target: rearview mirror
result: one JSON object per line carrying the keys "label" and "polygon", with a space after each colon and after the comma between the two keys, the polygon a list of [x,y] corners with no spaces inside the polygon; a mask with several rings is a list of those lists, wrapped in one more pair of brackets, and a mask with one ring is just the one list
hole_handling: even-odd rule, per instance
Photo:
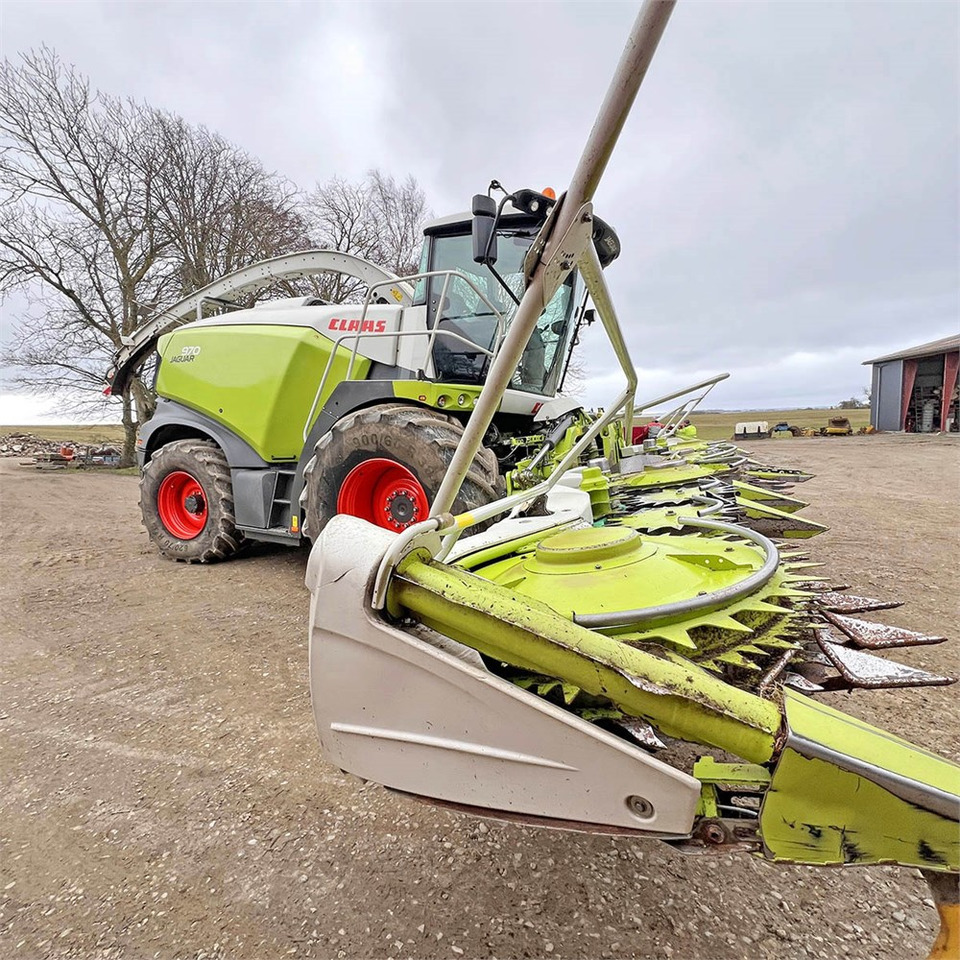
{"label": "rearview mirror", "polygon": [[496,203],[493,198],[482,194],[474,196],[472,206],[472,224],[473,258],[476,263],[495,264],[497,259],[497,239],[495,234],[496,212]]}

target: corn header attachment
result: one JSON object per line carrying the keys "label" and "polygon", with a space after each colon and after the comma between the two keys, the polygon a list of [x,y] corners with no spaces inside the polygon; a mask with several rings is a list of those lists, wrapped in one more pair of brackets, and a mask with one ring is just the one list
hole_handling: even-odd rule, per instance
{"label": "corn header attachment", "polygon": [[[825,690],[950,684],[954,679],[898,665],[875,652],[944,640],[862,618],[895,602],[849,594],[846,585],[821,580],[791,543],[820,529],[795,515],[803,505],[789,490],[806,476],[755,463],[730,445],[706,445],[668,430],[662,439],[631,445],[636,378],[593,246],[591,198],[673,5],[650,1],[643,7],[569,190],[558,202],[525,261],[526,289],[427,519],[396,535],[348,515],[333,517],[314,547],[306,577],[311,590],[311,683],[316,720],[325,757],[340,767],[390,788],[469,813],[563,829],[654,836],[690,852],[741,849],[772,861],[821,865],[903,864],[926,872],[944,923],[937,949],[949,950],[956,937],[956,875],[960,868],[960,767],[815,700]],[[625,387],[602,415],[560,414],[510,478],[506,497],[456,517],[449,511],[539,315],[567,273],[581,271],[625,376]],[[499,517],[481,533],[461,534]],[[703,383],[675,396],[703,393]]]}

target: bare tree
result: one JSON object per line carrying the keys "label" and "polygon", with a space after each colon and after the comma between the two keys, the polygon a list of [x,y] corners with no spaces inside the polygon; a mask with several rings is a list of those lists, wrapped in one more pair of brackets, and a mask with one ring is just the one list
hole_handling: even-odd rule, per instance
{"label": "bare tree", "polygon": [[309,235],[298,208],[299,196],[295,186],[266,171],[260,162],[213,131],[188,125],[181,117],[157,112],[153,116],[161,162],[157,176],[164,234],[178,263],[179,294],[185,295],[236,269],[281,253],[309,247]]}
{"label": "bare tree", "polygon": [[579,399],[585,391],[588,379],[586,365],[582,356],[576,352],[576,344],[574,350],[569,359],[562,382],[561,395],[570,398]]}
{"label": "bare tree", "polygon": [[[305,213],[315,246],[354,254],[386,268],[401,276],[417,272],[423,224],[429,215],[423,190],[411,175],[400,183],[378,170],[373,170],[358,184],[337,177],[317,186],[306,200]],[[328,276],[318,282],[318,294],[334,303],[357,298],[365,288],[361,282],[342,276]]]}
{"label": "bare tree", "polygon": [[429,215],[424,192],[411,174],[401,184],[377,169],[368,173],[367,182],[372,201],[371,211],[376,229],[377,242],[376,249],[377,262],[399,275],[412,274],[418,270],[423,224]]}
{"label": "bare tree", "polygon": [[[19,288],[33,308],[19,319],[18,333],[5,360],[19,367],[18,382],[36,391],[98,386],[113,354],[158,308],[180,298],[183,293],[245,263],[307,245],[307,234],[295,209],[295,191],[233,145],[176,117],[92,91],[87,80],[48,49],[23,56],[20,64],[0,64],[0,296]],[[124,462],[133,462],[136,426],[152,414],[155,398],[145,381],[135,378],[123,398]]]}
{"label": "bare tree", "polygon": [[[147,110],[95,94],[84,77],[62,64],[51,50],[25,56],[19,68],[5,61],[0,68],[0,294],[16,287],[26,288],[34,303],[45,308],[24,323],[10,360],[22,366],[21,382],[36,388],[64,385],[72,371],[80,382],[90,377],[91,366],[105,361],[108,351],[136,328],[145,291],[155,286],[165,242],[157,233],[154,169],[143,153],[149,121]],[[135,421],[132,396],[124,397],[122,419],[131,441],[127,455],[131,455]]]}

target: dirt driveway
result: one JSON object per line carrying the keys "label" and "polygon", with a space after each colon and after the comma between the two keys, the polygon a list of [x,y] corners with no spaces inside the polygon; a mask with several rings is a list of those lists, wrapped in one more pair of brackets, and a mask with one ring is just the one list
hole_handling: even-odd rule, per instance
{"label": "dirt driveway", "polygon": [[[164,562],[154,554],[139,523],[135,477],[25,469],[0,460],[2,511],[0,590],[0,957],[289,957],[822,957],[923,957],[933,937],[935,915],[916,873],[888,868],[833,870],[776,867],[743,857],[687,858],[658,843],[559,834],[460,818],[361,784],[323,762],[313,730],[306,675],[307,594],[301,582],[307,553],[268,548],[230,564],[198,568]],[[871,437],[766,442],[755,447],[783,464],[803,465],[819,475],[796,492],[813,502],[808,514],[834,527],[809,545],[831,575],[870,595],[897,596],[909,602],[884,620],[959,637],[956,581],[960,444],[946,439]],[[960,758],[957,687],[836,696],[840,706],[949,755]],[[917,666],[957,671],[956,643],[897,654]]]}

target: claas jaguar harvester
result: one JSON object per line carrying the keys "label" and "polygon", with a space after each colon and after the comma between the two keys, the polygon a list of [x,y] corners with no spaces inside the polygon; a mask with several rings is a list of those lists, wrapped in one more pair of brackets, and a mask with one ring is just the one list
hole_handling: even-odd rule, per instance
{"label": "claas jaguar harvester", "polygon": [[[121,349],[107,378],[107,392],[121,394],[143,362],[156,353],[156,413],[138,429],[142,520],[161,555],[199,564],[229,559],[249,541],[263,540],[294,545],[317,537],[334,514],[349,513],[396,533],[426,518],[525,288],[524,262],[556,199],[551,194],[524,189],[503,196],[477,195],[471,213],[449,216],[426,225],[420,273],[404,279],[350,254],[318,250],[290,254],[244,268],[197,291],[161,313]],[[453,501],[458,512],[469,511],[550,473],[594,421],[577,403],[557,395],[582,323],[592,318],[589,290],[578,269],[571,269],[551,294],[510,376]],[[655,529],[673,526],[677,505],[708,507],[723,500],[726,511],[762,530],[801,538],[823,528],[793,515],[805,503],[786,497],[785,485],[805,476],[751,462],[730,445],[698,444],[672,437],[669,421],[656,449],[647,453],[649,470],[626,479],[619,503],[636,507],[633,522]],[[364,301],[334,305],[309,296],[244,305],[271,286],[329,272],[348,275],[367,288]],[[584,460],[617,463],[625,446],[620,422],[607,422]],[[601,269],[618,257],[620,242],[611,226],[592,216],[589,233]],[[678,409],[688,413],[694,403],[686,399]]]}
{"label": "claas jaguar harvester", "polygon": [[[122,349],[107,379],[108,392],[122,393],[134,372],[155,349],[158,353],[156,413],[138,432],[138,453],[142,467],[141,504],[145,526],[162,555],[191,562],[219,561],[234,555],[248,538],[294,544],[316,537],[334,514],[345,511],[396,532],[426,517],[523,289],[522,262],[555,200],[544,193],[520,189],[497,203],[488,195],[476,196],[473,206],[488,228],[478,251],[470,213],[439,220],[426,226],[420,275],[405,280],[350,254],[321,250],[292,254],[245,268],[206,287],[165,311]],[[545,304],[540,319],[457,492],[455,505],[462,512],[497,498],[503,491],[503,475],[525,451],[524,436],[537,441],[539,424],[578,406],[555,398],[578,323],[586,307],[584,285],[571,271]],[[239,308],[245,299],[274,284],[325,272],[343,273],[367,284],[363,303],[333,305],[312,297],[265,301],[250,309]],[[607,224],[595,219],[591,236],[601,264],[609,264],[620,252],[616,234]]]}
{"label": "claas jaguar harvester", "polygon": [[[869,651],[942,640],[859,618],[859,613],[894,604],[844,593],[841,586],[817,581],[802,561],[756,530],[689,506],[679,509],[673,529],[652,534],[630,524],[631,509],[617,508],[623,486],[651,452],[624,447],[620,459],[598,456],[597,441],[616,424],[631,438],[635,377],[601,268],[592,197],[670,14],[673,3],[647,1],[638,19],[567,193],[560,197],[522,258],[522,297],[510,319],[431,504],[430,515],[395,533],[367,519],[340,513],[328,519],[312,550],[306,579],[312,591],[310,669],[315,716],[325,759],[368,780],[467,813],[557,828],[655,837],[687,850],[743,850],[775,862],[827,865],[899,864],[924,871],[942,920],[934,956],[957,955],[957,873],[960,868],[960,767],[816,700],[826,690],[950,683],[952,679],[901,666]],[[504,408],[546,312],[575,274],[583,279],[624,372],[625,386],[608,408],[585,427],[549,471],[537,471],[565,442],[557,428],[507,495],[479,505],[464,493],[489,430]],[[482,262],[490,225],[482,213],[473,219],[477,250]],[[689,763],[683,741],[699,746],[701,758]]]}

